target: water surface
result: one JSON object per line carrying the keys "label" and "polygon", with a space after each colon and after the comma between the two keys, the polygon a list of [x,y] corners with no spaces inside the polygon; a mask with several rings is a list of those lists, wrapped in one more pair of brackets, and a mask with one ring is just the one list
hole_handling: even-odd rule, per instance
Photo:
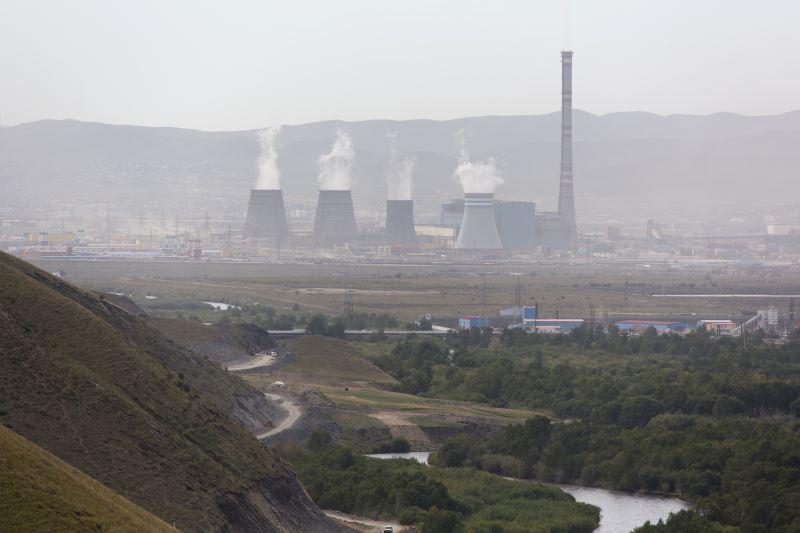
{"label": "water surface", "polygon": [[[690,508],[688,503],[678,498],[644,495],[573,485],[554,484],[574,497],[576,501],[588,503],[601,509],[600,525],[593,533],[626,533],[648,521],[655,524],[660,519],[666,520],[671,513]],[[382,459],[393,459],[397,458],[412,459],[427,465],[430,452],[410,452],[405,453],[371,454],[367,456]],[[525,482],[530,481],[512,478],[506,478],[514,481]]]}

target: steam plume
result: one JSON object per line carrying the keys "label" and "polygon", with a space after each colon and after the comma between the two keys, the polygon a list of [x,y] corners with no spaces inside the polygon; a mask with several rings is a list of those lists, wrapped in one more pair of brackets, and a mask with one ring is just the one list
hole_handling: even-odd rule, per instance
{"label": "steam plume", "polygon": [[391,132],[386,135],[390,140],[391,145],[389,163],[389,167],[387,172],[388,200],[412,200],[412,177],[415,165],[415,159],[412,155],[401,158],[397,152],[396,142],[397,132]]}
{"label": "steam plume", "polygon": [[489,158],[483,161],[473,162],[470,159],[469,154],[465,146],[465,141],[463,131],[459,131],[456,136],[460,143],[460,157],[459,164],[454,173],[454,178],[459,181],[463,189],[464,193],[494,193],[497,186],[502,184],[503,180],[496,167],[496,162],[494,158]]}
{"label": "steam plume", "polygon": [[258,162],[258,176],[255,188],[261,190],[277,190],[281,188],[280,179],[280,172],[277,165],[276,137],[280,134],[281,129],[280,125],[275,127],[269,127],[260,131],[259,136],[261,151]]}
{"label": "steam plume", "polygon": [[350,190],[352,185],[351,172],[354,159],[354,150],[350,136],[342,130],[338,130],[336,139],[332,147],[330,152],[321,156],[318,161],[319,167],[318,181],[321,190]]}

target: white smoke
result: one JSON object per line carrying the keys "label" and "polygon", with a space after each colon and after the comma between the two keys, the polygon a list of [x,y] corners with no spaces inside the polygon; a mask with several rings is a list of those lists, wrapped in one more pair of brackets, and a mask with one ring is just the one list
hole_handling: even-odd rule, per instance
{"label": "white smoke", "polygon": [[469,154],[465,146],[465,141],[463,131],[458,131],[456,137],[460,144],[460,155],[459,164],[454,173],[454,178],[459,181],[465,194],[470,193],[494,193],[497,186],[503,184],[503,179],[500,175],[496,167],[496,159],[490,158],[482,161],[474,162],[470,160]]}
{"label": "white smoke", "polygon": [[258,133],[261,147],[261,152],[258,162],[258,176],[255,188],[261,190],[276,190],[281,188],[280,179],[280,172],[277,165],[277,161],[276,138],[279,134],[281,130],[280,126],[266,128]]}
{"label": "white smoke", "polygon": [[329,153],[323,155],[318,159],[319,168],[318,181],[321,190],[350,190],[352,186],[351,172],[355,155],[352,142],[350,136],[342,130],[338,130],[336,139]]}
{"label": "white smoke", "polygon": [[387,196],[389,200],[412,200],[412,178],[415,165],[415,159],[412,155],[401,158],[397,152],[396,142],[397,132],[391,132],[387,134],[391,144],[389,162],[389,167],[386,175],[388,190]]}

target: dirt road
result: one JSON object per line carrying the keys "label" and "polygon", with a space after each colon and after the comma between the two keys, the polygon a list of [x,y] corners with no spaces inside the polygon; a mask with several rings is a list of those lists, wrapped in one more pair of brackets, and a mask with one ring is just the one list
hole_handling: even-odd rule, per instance
{"label": "dirt road", "polygon": [[407,419],[414,414],[409,413],[404,413],[397,411],[383,411],[369,414],[369,416],[379,420],[387,426],[394,437],[405,437],[409,442],[420,443],[430,443],[429,437],[422,431],[418,425]]}
{"label": "dirt road", "polygon": [[398,533],[416,531],[408,527],[399,525],[395,523],[375,521],[367,518],[351,515],[337,511],[327,510],[322,511],[328,516],[343,523],[348,526],[357,528],[357,530],[370,533],[374,532],[381,533],[384,527],[391,526],[394,533]]}
{"label": "dirt road", "polygon": [[259,352],[252,357],[244,360],[234,361],[233,363],[226,365],[226,369],[233,372],[240,371],[251,370],[256,368],[269,367],[278,362],[279,358],[271,356],[268,352]]}
{"label": "dirt road", "polygon": [[259,440],[264,439],[282,432],[290,428],[299,420],[302,415],[302,410],[299,405],[295,403],[293,399],[288,396],[269,393],[264,393],[265,397],[274,402],[287,411],[287,416],[276,426],[266,431],[256,435]]}

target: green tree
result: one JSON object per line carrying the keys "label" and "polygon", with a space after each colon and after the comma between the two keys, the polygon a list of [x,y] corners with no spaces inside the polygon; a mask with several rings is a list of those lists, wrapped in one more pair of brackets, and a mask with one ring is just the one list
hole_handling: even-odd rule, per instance
{"label": "green tree", "polygon": [[445,510],[441,510],[434,506],[428,512],[422,524],[421,529],[422,533],[459,533],[463,531],[463,526],[458,516],[453,512]]}
{"label": "green tree", "polygon": [[328,325],[328,318],[323,314],[319,313],[311,316],[309,320],[306,328],[307,332],[313,335],[323,335],[326,333]]}

